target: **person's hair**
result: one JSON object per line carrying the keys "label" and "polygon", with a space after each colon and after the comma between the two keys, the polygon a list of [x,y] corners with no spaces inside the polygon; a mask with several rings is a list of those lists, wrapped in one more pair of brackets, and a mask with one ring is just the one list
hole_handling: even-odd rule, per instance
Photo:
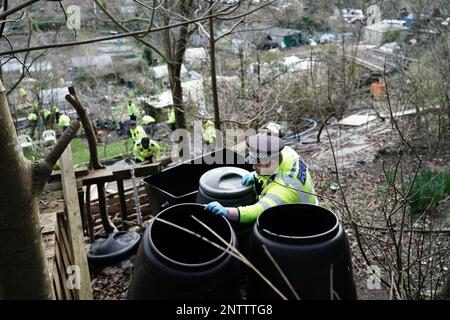
{"label": "person's hair", "polygon": [[141,144],[144,148],[148,148],[150,141],[148,137],[145,137],[141,139]]}

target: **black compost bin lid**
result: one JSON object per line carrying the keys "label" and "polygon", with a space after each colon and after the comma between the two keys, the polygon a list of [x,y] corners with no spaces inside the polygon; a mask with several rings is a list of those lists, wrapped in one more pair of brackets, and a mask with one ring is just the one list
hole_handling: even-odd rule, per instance
{"label": "black compost bin lid", "polygon": [[246,187],[241,184],[241,178],[250,172],[246,170],[236,167],[221,167],[210,170],[202,175],[199,182],[199,186],[205,194],[215,198],[224,198],[222,199],[238,198],[253,192],[253,190],[251,186]]}
{"label": "black compost bin lid", "polygon": [[122,260],[135,252],[139,243],[140,235],[135,232],[130,232],[123,231],[109,234],[107,238],[98,239],[94,241],[87,253],[89,263],[96,265],[107,265]]}

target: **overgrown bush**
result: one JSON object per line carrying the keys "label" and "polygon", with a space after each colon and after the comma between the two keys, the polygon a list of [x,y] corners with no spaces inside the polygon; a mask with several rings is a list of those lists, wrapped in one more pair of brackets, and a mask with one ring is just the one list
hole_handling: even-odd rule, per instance
{"label": "overgrown bush", "polygon": [[387,43],[394,42],[398,41],[400,37],[400,31],[390,31],[385,34],[383,39],[383,43]]}
{"label": "overgrown bush", "polygon": [[143,51],[143,57],[146,61],[149,66],[153,66],[153,56],[151,48],[145,47]]}
{"label": "overgrown bush", "polygon": [[407,192],[411,188],[407,196],[411,210],[414,213],[424,212],[425,210],[434,208],[445,196],[445,194],[450,192],[450,169],[446,169],[445,171],[440,173],[431,171],[430,169],[423,169],[414,180],[411,176],[404,180],[403,187],[404,191]]}

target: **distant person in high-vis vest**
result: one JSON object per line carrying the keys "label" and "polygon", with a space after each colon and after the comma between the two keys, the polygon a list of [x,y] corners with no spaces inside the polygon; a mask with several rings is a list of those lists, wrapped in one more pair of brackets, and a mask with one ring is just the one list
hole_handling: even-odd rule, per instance
{"label": "distant person in high-vis vest", "polygon": [[64,132],[70,125],[71,121],[70,117],[65,114],[61,114],[59,118],[58,125],[62,130]]}
{"label": "distant person in high-vis vest", "polygon": [[154,159],[158,158],[158,153],[160,148],[157,142],[153,141],[146,137],[143,137],[134,147],[134,153],[136,162],[147,162],[152,163]]}
{"label": "distant person in high-vis vest", "polygon": [[171,105],[167,110],[168,121],[167,122],[171,130],[174,131],[176,128],[176,122],[175,111],[173,107]]}
{"label": "distant person in high-vis vest", "polygon": [[215,143],[216,137],[216,133],[214,124],[215,123],[210,120],[206,120],[208,121],[204,121],[202,134],[203,138],[207,145],[212,145]]}
{"label": "distant person in high-vis vest", "polygon": [[31,112],[27,115],[27,119],[29,123],[31,129],[30,132],[30,137],[33,138],[34,138],[35,131],[38,121],[38,117],[36,113],[32,112]]}
{"label": "distant person in high-vis vest", "polygon": [[152,138],[154,134],[154,125],[156,122],[156,121],[152,116],[145,114],[142,118],[142,122],[145,132],[151,136]]}
{"label": "distant person in high-vis vest", "polygon": [[130,100],[128,102],[127,108],[128,114],[130,118],[130,120],[136,121],[137,119],[138,109],[136,105]]}
{"label": "distant person in high-vis vest", "polygon": [[52,117],[52,112],[48,109],[43,109],[42,113],[43,115],[45,125],[47,128],[51,128],[52,120],[51,115]]}
{"label": "distant person in high-vis vest", "polygon": [[53,115],[54,123],[58,123],[59,122],[60,112],[59,108],[56,106],[52,106],[51,109],[51,111]]}
{"label": "distant person in high-vis vest", "polygon": [[132,120],[130,122],[130,135],[133,141],[133,144],[135,145],[143,138],[148,136],[142,126],[138,125],[137,125],[136,121]]}
{"label": "distant person in high-vis vest", "polygon": [[255,222],[261,213],[268,208],[283,204],[304,203],[318,205],[318,202],[311,177],[306,164],[300,157],[294,149],[284,145],[283,141],[277,137],[269,135],[255,135],[247,138],[246,141],[248,149],[248,154],[245,161],[252,164],[255,171],[242,178],[241,183],[246,186],[253,185],[258,193],[258,201],[252,205],[237,207],[225,207],[216,201],[205,205],[205,210],[210,211],[217,215],[222,215],[230,220],[239,221],[242,223],[251,223]]}

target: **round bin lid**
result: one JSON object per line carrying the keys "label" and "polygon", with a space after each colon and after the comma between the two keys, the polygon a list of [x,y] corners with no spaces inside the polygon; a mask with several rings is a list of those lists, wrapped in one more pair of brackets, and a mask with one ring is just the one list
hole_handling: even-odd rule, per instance
{"label": "round bin lid", "polygon": [[132,254],[136,249],[140,239],[140,235],[135,232],[128,232],[123,231],[109,234],[107,238],[99,239],[95,240],[88,251],[87,256],[90,263],[102,265],[110,264],[121,260]]}
{"label": "round bin lid", "polygon": [[249,173],[247,170],[235,167],[220,167],[211,170],[202,175],[199,182],[200,188],[207,194],[216,198],[234,198],[246,195],[253,192],[252,186],[248,187],[241,185],[241,178]]}

